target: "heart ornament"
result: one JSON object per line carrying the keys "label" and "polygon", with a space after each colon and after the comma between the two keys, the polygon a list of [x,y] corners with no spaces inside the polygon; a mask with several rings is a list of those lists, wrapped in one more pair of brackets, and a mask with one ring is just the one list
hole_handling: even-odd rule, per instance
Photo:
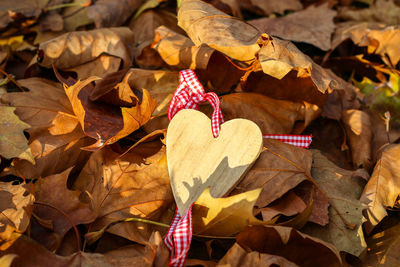
{"label": "heart ornament", "polygon": [[171,121],[168,127],[166,139],[166,148],[168,168],[173,194],[178,208],[179,214],[183,216],[206,188],[210,187],[210,192],[213,197],[221,197],[231,190],[239,181],[259,156],[263,146],[263,140],[261,131],[255,123],[249,120],[243,119],[234,119],[223,123],[218,137],[214,139],[211,129],[211,121],[206,115],[198,111],[191,109],[185,109],[177,113]]}

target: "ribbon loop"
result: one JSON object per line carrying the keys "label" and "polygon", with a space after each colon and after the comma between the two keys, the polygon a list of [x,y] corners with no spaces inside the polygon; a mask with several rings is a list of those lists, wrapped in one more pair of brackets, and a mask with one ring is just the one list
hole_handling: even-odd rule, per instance
{"label": "ribbon loop", "polygon": [[218,96],[213,92],[205,93],[204,88],[198,80],[196,75],[193,70],[186,70],[180,71],[179,78],[180,83],[177,89],[174,94],[169,106],[168,115],[169,121],[173,118],[177,112],[183,109],[194,109],[198,110],[201,102],[208,101],[213,108],[213,113],[211,119],[211,126],[212,132],[214,137],[218,137],[220,130],[220,126],[224,121],[224,119],[220,107],[220,101]]}

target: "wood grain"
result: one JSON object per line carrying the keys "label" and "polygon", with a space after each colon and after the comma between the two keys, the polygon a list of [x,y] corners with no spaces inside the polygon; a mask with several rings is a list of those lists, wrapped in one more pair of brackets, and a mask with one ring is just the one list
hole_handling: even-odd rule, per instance
{"label": "wood grain", "polygon": [[261,151],[263,142],[262,138],[262,134],[258,126],[250,120],[240,119],[236,119],[228,121],[222,124],[220,134],[217,138],[213,137],[211,129],[211,122],[209,118],[199,111],[189,109],[187,110],[181,110],[171,121],[168,128],[166,138],[168,169],[172,188],[179,212],[182,215],[186,213],[191,204],[195,202],[202,192],[209,186],[212,197],[221,197],[234,187],[241,178],[258,157]]}

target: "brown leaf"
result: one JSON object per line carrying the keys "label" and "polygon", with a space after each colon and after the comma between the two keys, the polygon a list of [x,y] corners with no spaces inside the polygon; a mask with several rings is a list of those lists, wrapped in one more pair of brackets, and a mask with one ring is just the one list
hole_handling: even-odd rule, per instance
{"label": "brown leaf", "polygon": [[392,123],[388,133],[387,134],[385,120],[379,115],[377,111],[373,111],[369,110],[368,113],[371,120],[371,124],[375,126],[372,127],[373,137],[371,142],[372,154],[372,162],[376,162],[380,153],[381,153],[383,147],[390,142],[396,142],[400,137],[400,127],[399,123]]}
{"label": "brown leaf", "polygon": [[40,44],[39,49],[39,56],[38,60],[43,67],[50,67],[54,64],[57,69],[65,69],[72,68],[91,61],[97,58],[102,54],[106,54],[117,57],[122,59],[125,67],[130,66],[132,61],[132,55],[130,46],[133,42],[133,34],[129,28],[123,27],[119,28],[98,29],[89,31],[82,31],[70,32]]}
{"label": "brown leaf", "polygon": [[229,16],[210,5],[199,0],[184,0],[178,12],[178,25],[186,31],[188,35],[195,45],[199,46],[203,43],[225,54],[234,59],[245,61],[254,59],[259,47],[256,43],[260,33],[256,28],[244,22]]}
{"label": "brown leaf", "polygon": [[60,84],[41,78],[32,78],[18,81],[20,85],[29,89],[29,92],[10,93],[2,95],[2,101],[9,103],[16,108],[15,113],[19,116],[21,120],[32,126],[27,131],[30,135],[29,142],[29,146],[36,162],[35,166],[27,161],[14,161],[11,171],[15,175],[33,179],[34,178],[43,177],[62,172],[70,167],[83,164],[88,155],[79,148],[88,143],[79,125],[79,121],[72,112],[72,108]]}
{"label": "brown leaf", "polygon": [[300,266],[342,266],[340,255],[336,248],[330,244],[319,239],[302,233],[292,228],[279,226],[248,226],[237,237],[237,243],[243,247],[262,253],[266,253],[282,257]]}
{"label": "brown leaf", "polygon": [[34,160],[26,139],[22,131],[30,127],[28,124],[20,120],[14,113],[15,107],[0,106],[0,112],[2,115],[0,118],[0,155],[6,158],[10,159],[16,157],[27,160],[34,164]]}
{"label": "brown leaf", "polygon": [[301,213],[306,207],[306,203],[292,191],[289,191],[276,202],[278,203],[270,205],[261,209],[260,210],[264,221],[270,220],[276,216],[280,214],[282,214],[286,216],[292,216]]}
{"label": "brown leaf", "polygon": [[386,147],[376,165],[373,173],[369,181],[365,187],[361,197],[361,202],[367,206],[366,213],[367,223],[365,224],[367,232],[369,232],[387,215],[386,208],[393,207],[400,193],[400,172],[399,168],[400,164],[400,145],[395,144]]}
{"label": "brown leaf", "polygon": [[38,18],[41,13],[42,13],[42,9],[46,6],[49,0],[41,0],[33,2],[29,0],[20,0],[16,1],[6,1],[1,3],[0,8],[0,29],[7,27],[7,25],[19,16],[26,17],[33,17],[34,19]]}
{"label": "brown leaf", "polygon": [[132,89],[140,90],[145,89],[149,91],[151,95],[157,102],[157,106],[154,110],[152,115],[155,116],[166,113],[168,109],[169,103],[175,91],[179,84],[179,76],[178,72],[167,71],[159,70],[148,70],[132,68],[127,74],[132,73],[129,77],[129,84]]}
{"label": "brown leaf", "polygon": [[310,151],[290,145],[284,143],[276,140],[268,139],[264,139],[264,150],[260,155],[258,159],[250,170],[243,179],[231,193],[236,194],[262,187],[263,190],[255,205],[259,207],[264,207],[280,197],[303,181],[308,179],[306,173],[310,172],[312,160],[312,155]]}
{"label": "brown leaf", "polygon": [[61,15],[55,11],[50,11],[40,18],[39,23],[40,27],[40,31],[44,32],[49,31],[57,32],[58,31],[62,31],[64,27],[64,23],[63,19]]}
{"label": "brown leaf", "polygon": [[156,36],[152,45],[152,46],[159,54],[162,59],[173,69],[196,69],[196,72],[199,78],[208,90],[220,92],[225,92],[230,90],[237,83],[244,72],[235,67],[223,54],[204,44],[197,46],[188,38],[163,26],[156,29]]}
{"label": "brown leaf", "polygon": [[355,11],[354,8],[347,7],[343,7],[339,9],[338,18],[346,20],[358,21],[363,22],[367,21],[372,22],[380,22],[385,23],[391,25],[396,25],[400,24],[400,6],[396,5],[393,0],[377,0],[368,8],[360,9]]}
{"label": "brown leaf", "polygon": [[347,110],[343,112],[342,119],[345,127],[352,153],[353,163],[355,167],[363,166],[365,169],[369,169],[371,166],[371,154],[372,126],[370,118],[368,114],[362,111],[358,110]]}
{"label": "brown leaf", "polygon": [[[307,43],[311,44],[325,51],[330,49],[331,45],[331,35],[333,34],[335,27],[333,20],[336,15],[336,11],[329,9],[327,3],[317,7],[313,5],[308,7],[304,10],[293,13],[283,17],[275,18],[264,18],[247,21],[251,24],[258,28],[262,32],[288,40]],[[282,3],[286,1],[278,1]],[[270,1],[264,3],[270,3]]]}
{"label": "brown leaf", "polygon": [[302,3],[298,0],[287,0],[283,1],[277,0],[271,0],[267,1],[259,0],[243,0],[245,1],[240,1],[241,6],[243,6],[243,8],[255,11],[260,10],[266,15],[271,15],[269,14],[276,13],[283,14],[285,10],[286,11],[290,11],[288,10],[294,11],[303,9],[303,7]]}
{"label": "brown leaf", "polygon": [[[324,107],[323,115],[332,118],[340,118],[342,110],[352,108],[358,108],[359,104],[356,100],[356,91],[355,87],[341,79],[332,72],[323,68],[312,61],[309,57],[305,55],[290,42],[272,38],[264,34],[260,39],[263,45],[259,53],[259,58],[262,72],[260,71],[252,72],[245,81],[241,85],[243,90],[263,94],[273,98],[298,102],[305,101],[309,103]],[[328,105],[323,106],[327,102]]]}
{"label": "brown leaf", "polygon": [[67,180],[72,168],[71,168],[59,174],[55,174],[44,178],[40,178],[35,184],[35,195],[36,201],[43,204],[35,206],[34,212],[40,219],[52,221],[53,231],[62,237],[73,227],[71,224],[75,225],[91,223],[95,218],[93,211],[89,207],[89,205],[84,203],[79,200],[80,192],[67,189]]}
{"label": "brown leaf", "polygon": [[92,91],[89,99],[93,101],[97,101],[108,104],[116,106],[132,107],[138,104],[139,100],[137,96],[133,92],[128,82],[133,72],[128,73],[129,69],[122,69],[122,70],[112,73],[108,75],[98,82]]}
{"label": "brown leaf", "polygon": [[[12,236],[16,233],[22,233],[26,230],[29,225],[30,219],[32,213],[34,198],[34,196],[25,188],[25,184],[16,185],[12,185],[11,183],[0,182],[0,250],[6,249],[16,239]],[[11,241],[8,243],[4,242]]]}
{"label": "brown leaf", "polygon": [[94,21],[97,28],[113,27],[122,25],[133,13],[142,4],[142,0],[97,0],[95,4],[88,7],[87,11],[88,17]]}
{"label": "brown leaf", "polygon": [[165,10],[154,10],[149,10],[143,13],[138,17],[131,20],[129,24],[129,28],[131,29],[134,34],[134,43],[135,47],[136,47],[134,51],[135,63],[142,67],[159,67],[163,65],[163,62],[154,50],[150,48],[151,45],[156,34],[155,30],[161,26],[166,27],[172,31],[179,33],[184,33],[184,31],[178,27],[176,15],[166,11]]}
{"label": "brown leaf", "polygon": [[268,35],[264,35],[265,42],[259,52],[259,58],[262,70],[266,74],[278,79],[281,79],[286,76],[289,72],[293,70],[297,71],[297,77],[309,77],[320,92],[323,93],[330,89],[334,89],[337,84],[330,74],[317,64],[313,62],[311,58],[304,54],[295,46],[291,42],[269,37]]}
{"label": "brown leaf", "polygon": [[83,64],[70,68],[65,69],[64,71],[75,72],[78,80],[83,80],[93,76],[101,77],[102,78],[114,72],[118,71],[122,63],[122,59],[118,57],[112,56],[105,54],[101,54],[100,56],[93,60]]}
{"label": "brown leaf", "polygon": [[321,117],[314,121],[307,129],[313,134],[312,144],[312,148],[320,150],[323,155],[330,161],[334,163],[338,166],[345,169],[353,169],[352,159],[351,154],[347,146],[346,139],[345,131],[342,124],[338,120],[329,119]]}
{"label": "brown leaf", "polygon": [[152,46],[159,54],[164,61],[170,66],[175,69],[185,69],[189,68],[194,69],[206,69],[210,59],[215,50],[206,45],[195,46],[193,42],[187,37],[171,30],[164,26],[161,26],[156,29],[156,35]]}
{"label": "brown leaf", "polygon": [[[119,154],[114,153],[107,147],[93,154],[75,182],[75,187],[83,192],[87,192],[91,205],[97,216],[96,222],[89,227],[90,231],[96,231],[120,219],[124,219],[132,217],[140,217],[152,220],[165,222],[169,220],[173,211],[165,217],[166,210],[173,202],[173,198],[168,175],[166,160],[165,147],[158,151],[160,146],[158,142],[154,148],[154,142],[137,146],[133,152],[126,154],[123,158],[119,159]],[[142,244],[147,241],[151,233],[150,225],[142,223],[125,223],[115,225],[108,229],[107,231],[124,237]]]}
{"label": "brown leaf", "polygon": [[64,22],[64,28],[67,32],[74,31],[78,28],[92,23],[94,22],[92,20],[88,18],[87,12],[87,8],[82,8],[82,4],[83,6],[89,2],[86,0],[73,0],[72,3],[79,4],[78,6],[73,6],[64,8],[62,12],[62,14]]}
{"label": "brown leaf", "polygon": [[[98,140],[90,149],[97,149],[105,145],[114,143],[120,139],[130,134],[148,121],[152,113],[156,106],[156,101],[152,98],[147,90],[143,88],[141,99],[139,103],[132,107],[111,106],[97,101],[91,101],[90,98],[95,89],[91,82],[101,78],[96,77],[91,77],[83,81],[65,80],[63,82],[65,91],[72,105],[74,112],[78,119],[84,132],[88,136]],[[126,85],[127,89],[130,86]]]}
{"label": "brown leaf", "polygon": [[315,188],[315,187],[311,182],[307,181],[302,183],[294,189],[294,192],[306,203],[312,199],[312,209],[310,214],[308,218],[308,221],[324,226],[328,224],[329,220],[328,207],[329,205],[327,200],[321,191]]}
{"label": "brown leaf", "polygon": [[265,267],[275,266],[286,267],[295,267],[299,265],[287,260],[283,257],[264,253],[260,253],[256,251],[248,252],[244,249],[236,242],[233,247],[230,248],[224,257],[220,260],[216,266],[245,267],[250,267],[254,266]]}
{"label": "brown leaf", "polygon": [[[301,230],[306,233],[319,238],[334,245],[338,250],[347,252],[358,257],[366,248],[362,226],[364,220],[362,215],[363,205],[359,200],[362,188],[356,179],[352,177],[352,172],[339,168],[331,162],[318,151],[313,149],[313,166],[311,173],[318,186],[324,193],[325,197],[329,198],[330,203],[336,207],[329,206],[329,217],[330,221],[328,225],[324,226],[312,225],[307,225]],[[343,220],[346,220],[347,223],[354,224],[354,229],[349,229],[350,226],[346,226]]]}
{"label": "brown leaf", "polygon": [[69,256],[59,256],[49,251],[39,244],[23,235],[20,235],[14,244],[9,249],[4,252],[0,252],[0,256],[11,253],[18,255],[12,263],[16,266],[21,266],[32,267],[41,266],[45,267],[56,266],[78,267],[83,266],[105,266],[110,267],[133,266],[143,266],[148,267],[153,266],[154,262],[157,262],[155,258],[161,250],[162,240],[157,232],[146,245],[144,253],[142,249],[138,249],[137,246],[133,246],[123,247],[113,251],[107,252],[103,254],[97,253],[88,253],[80,251]]}
{"label": "brown leaf", "polygon": [[347,22],[339,25],[337,28],[332,41],[332,48],[334,49],[346,39],[351,39],[356,45],[367,48],[369,54],[376,54],[380,55],[385,63],[390,66],[391,64],[395,66],[400,60],[400,55],[397,44],[400,42],[399,26],[387,26],[383,24],[371,23],[361,23]]}
{"label": "brown leaf", "polygon": [[287,101],[273,99],[263,95],[251,93],[235,93],[222,96],[221,102],[221,106],[225,119],[228,120],[236,118],[242,118],[251,120],[259,126],[263,134],[287,134],[292,133],[295,129],[295,125],[297,122],[296,131],[299,133],[309,125],[320,113],[320,109],[315,105],[311,105],[307,103],[295,103]]}
{"label": "brown leaf", "polygon": [[205,1],[211,4],[215,7],[223,12],[236,17],[242,18],[242,16],[240,8],[240,1],[236,0],[207,0]]}
{"label": "brown leaf", "polygon": [[399,266],[400,262],[398,255],[398,252],[400,248],[400,225],[396,225],[383,231],[379,232],[367,239],[368,247],[369,248],[368,253],[365,259],[363,259],[363,263],[365,263],[365,266]]}
{"label": "brown leaf", "polygon": [[272,222],[264,222],[257,219],[253,216],[253,207],[257,199],[261,192],[261,189],[257,189],[225,198],[214,198],[211,196],[209,188],[207,188],[196,201],[193,206],[193,230],[194,234],[197,234],[213,236],[232,236],[243,230],[244,227],[248,225],[254,225],[271,224]]}

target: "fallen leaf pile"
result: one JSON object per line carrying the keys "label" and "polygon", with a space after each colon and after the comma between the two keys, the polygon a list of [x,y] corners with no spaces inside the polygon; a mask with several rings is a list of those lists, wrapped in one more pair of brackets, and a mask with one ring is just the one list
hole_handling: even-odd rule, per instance
{"label": "fallen leaf pile", "polygon": [[[264,147],[258,159],[235,187],[224,198],[214,198],[207,188],[193,206],[193,239],[185,266],[400,266],[400,49],[400,2],[396,0],[354,0],[338,1],[312,0],[91,0],[0,1],[0,266],[168,266],[170,254],[163,241],[176,208],[168,174],[165,140],[168,123],[167,112],[169,103],[179,83],[179,70],[192,68],[207,91],[215,92],[220,98],[224,119],[244,118],[254,121],[264,134],[313,134],[311,149],[299,148],[276,140],[264,139]],[[212,110],[209,105],[201,104],[201,110],[209,116]]]}

